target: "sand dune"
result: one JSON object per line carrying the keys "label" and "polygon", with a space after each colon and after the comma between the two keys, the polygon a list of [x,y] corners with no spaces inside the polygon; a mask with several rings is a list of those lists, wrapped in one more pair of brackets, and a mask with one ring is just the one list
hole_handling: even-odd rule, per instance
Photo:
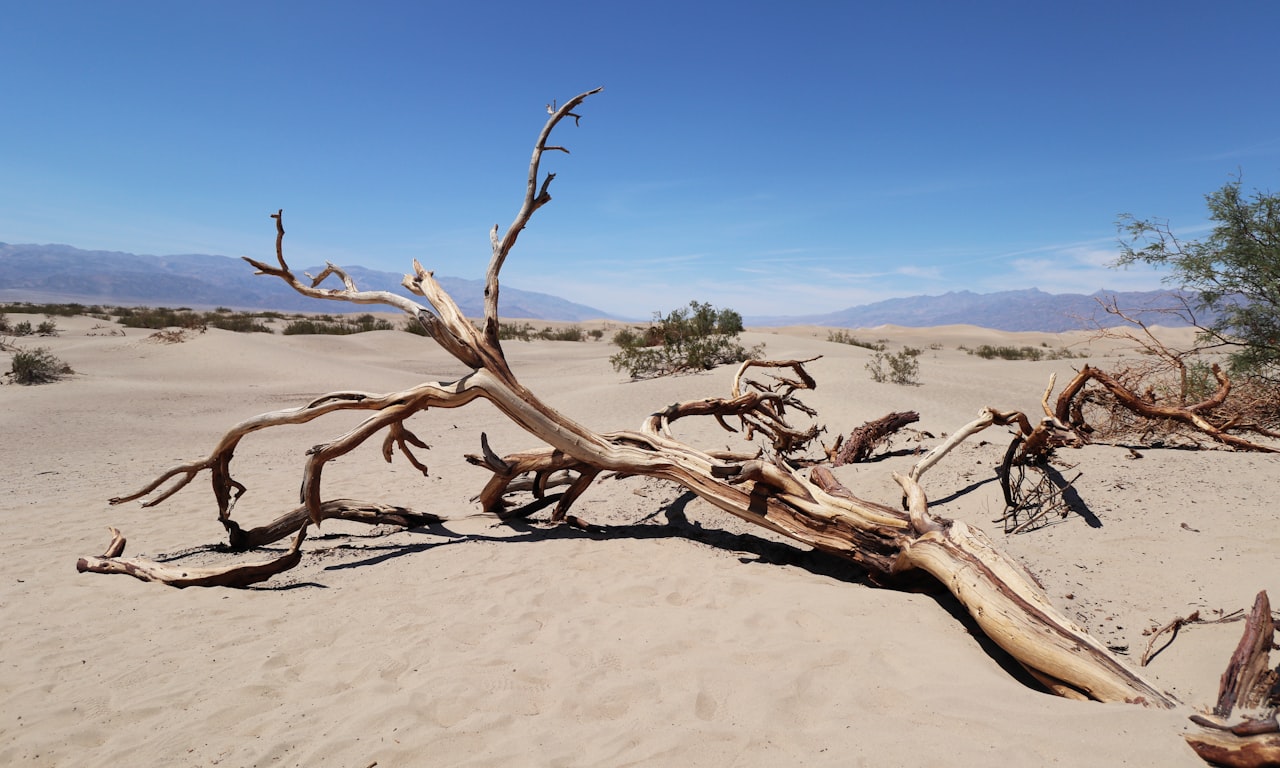
{"label": "sand dune", "polygon": [[[110,523],[130,537],[128,554],[162,556],[222,541],[211,496],[203,479],[158,508],[106,505],[178,461],[204,456],[231,423],[335,389],[388,391],[465,372],[427,340],[396,331],[345,337],[247,335],[211,330],[180,344],[152,344],[141,330],[124,337],[92,335],[97,320],[58,320],[63,336],[40,341],[79,372],[67,381],[39,387],[0,386],[5,577],[0,580],[4,672],[0,676],[0,764],[46,766],[147,765],[182,766],[631,765],[774,766],[1202,765],[1178,737],[1194,707],[1210,703],[1240,624],[1185,629],[1145,672],[1189,706],[1174,712],[1066,701],[1033,690],[1010,674],[942,590],[911,593],[869,587],[854,568],[775,539],[661,483],[642,479],[601,482],[576,507],[582,518],[618,527],[606,536],[538,525],[497,526],[469,503],[487,474],[463,461],[485,431],[499,453],[537,445],[486,404],[418,415],[411,424],[430,445],[428,478],[401,461],[386,466],[372,444],[326,470],[326,495],[385,500],[456,518],[440,526],[389,534],[331,522],[308,542],[304,564],[257,590],[172,589],[121,577],[76,574],[75,559],[104,549]],[[1192,612],[1247,608],[1260,588],[1280,598],[1279,460],[1229,452],[1149,450],[1136,460],[1124,448],[1096,445],[1066,453],[1089,511],[1034,532],[1006,537],[990,522],[1004,508],[993,472],[1007,439],[998,430],[960,448],[925,478],[938,513],[980,525],[1039,576],[1057,605],[1136,664],[1151,628]],[[808,399],[833,435],[892,410],[918,409],[921,428],[939,436],[966,423],[985,405],[1035,411],[1050,372],[1066,377],[1082,360],[989,362],[956,349],[981,343],[1068,346],[1103,366],[1124,361],[1120,346],[1070,335],[998,333],[977,328],[885,329],[862,334],[924,348],[918,388],[873,383],[864,369],[869,350],[827,342],[824,328],[748,332],[773,358],[824,356],[809,367],[820,386]],[[569,416],[600,430],[636,427],[647,413],[675,401],[727,393],[732,370],[630,383],[609,367],[607,343],[509,342],[507,353],[523,382]],[[258,523],[295,504],[303,452],[356,423],[333,418],[254,435],[239,453],[237,478],[249,486],[236,517]],[[839,478],[866,498],[897,502],[890,471],[911,466],[911,455],[838,469]],[[679,435],[705,448],[735,445],[736,435],[681,421]]]}

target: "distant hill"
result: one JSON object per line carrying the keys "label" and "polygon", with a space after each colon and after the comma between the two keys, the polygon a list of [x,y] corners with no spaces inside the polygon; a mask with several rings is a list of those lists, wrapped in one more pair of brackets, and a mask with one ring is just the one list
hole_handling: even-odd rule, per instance
{"label": "distant hill", "polygon": [[1099,299],[1114,298],[1121,309],[1131,316],[1153,325],[1184,326],[1188,324],[1176,315],[1155,311],[1159,309],[1179,306],[1177,294],[1169,291],[1121,292],[1102,290],[1089,295],[1077,294],[1051,294],[1035,289],[979,294],[964,290],[936,296],[917,296],[887,300],[820,315],[796,316],[748,317],[746,323],[755,326],[810,325],[851,328],[869,328],[887,324],[911,327],[926,327],[956,324],[969,324],[997,330],[1059,332],[1097,327],[1095,321],[1106,327],[1122,324],[1100,309]]}
{"label": "distant hill", "polygon": [[[222,306],[238,309],[266,309],[303,312],[369,312],[369,306],[315,300],[296,294],[281,281],[257,276],[242,259],[213,255],[146,256],[120,252],[88,251],[65,245],[17,245],[0,243],[0,301],[67,302],[207,308]],[[575,303],[550,295],[503,286],[501,296],[503,317],[571,321],[614,317],[602,310]],[[458,303],[467,316],[482,317],[484,281],[437,276],[440,283]],[[383,290],[410,295],[399,283],[403,275],[352,266],[345,268],[362,289]],[[310,267],[303,271],[317,274],[323,267]]]}

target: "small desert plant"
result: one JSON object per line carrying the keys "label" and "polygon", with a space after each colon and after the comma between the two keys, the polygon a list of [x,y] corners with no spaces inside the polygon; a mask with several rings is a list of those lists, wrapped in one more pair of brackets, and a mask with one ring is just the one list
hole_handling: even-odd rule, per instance
{"label": "small desert plant", "polygon": [[401,330],[415,335],[426,336],[430,335],[426,328],[421,322],[416,319],[407,319],[401,327]]}
{"label": "small desert plant", "polygon": [[547,327],[540,331],[538,335],[541,339],[556,341],[571,341],[580,342],[585,340],[587,334],[578,326],[575,325],[562,328],[554,329]]}
{"label": "small desert plant", "polygon": [[831,342],[846,344],[863,348],[875,351],[883,351],[885,347],[884,343],[870,342],[859,339],[846,330],[836,330],[828,332],[827,340]]}
{"label": "small desert plant", "polygon": [[41,347],[30,349],[18,349],[14,354],[8,375],[14,383],[26,385],[42,384],[56,381],[75,372],[66,363],[51,354],[48,349]]}
{"label": "small desert plant", "polygon": [[42,322],[36,327],[36,333],[41,336],[59,336],[59,331],[54,320],[49,319]]}
{"label": "small desert plant", "polygon": [[354,318],[345,317],[335,318],[330,315],[323,315],[315,319],[300,319],[289,323],[282,332],[285,335],[319,334],[324,335],[348,335],[372,331],[395,330],[394,325],[387,320],[376,318],[371,314],[366,313]]}
{"label": "small desert plant", "polygon": [[521,324],[511,323],[499,323],[499,340],[516,340],[528,342],[537,339],[555,341],[585,341],[587,334],[577,325],[557,329],[547,326],[539,330],[535,330],[534,326],[526,322]]}
{"label": "small desert plant", "polygon": [[164,308],[135,307],[137,308],[120,308],[118,322],[125,327],[138,328],[161,329],[173,327],[195,330],[207,327],[207,323],[203,315],[187,310],[179,310]]}
{"label": "small desert plant", "polygon": [[533,326],[528,323],[519,324],[513,323],[499,322],[499,340],[508,340],[531,341],[533,337]]}
{"label": "small desert plant", "polygon": [[614,335],[613,343],[621,348],[609,360],[616,370],[626,370],[632,378],[647,378],[694,370],[706,370],[721,364],[759,358],[763,351],[763,345],[747,350],[737,342],[743,328],[742,317],[732,309],[715,310],[710,304],[691,301],[688,307],[675,310],[665,315],[656,312],[654,320],[646,329],[623,328]]}
{"label": "small desert plant", "polygon": [[918,358],[922,350],[907,346],[898,352],[890,354],[883,351],[877,351],[865,366],[874,381],[880,383],[888,382],[903,385],[918,385],[919,362]]}
{"label": "small desert plant", "polygon": [[209,325],[218,329],[244,333],[249,332],[258,332],[273,333],[272,329],[266,325],[258,318],[252,315],[236,313],[234,314],[207,314],[206,318]]}
{"label": "small desert plant", "polygon": [[1037,361],[1046,360],[1071,359],[1076,356],[1069,350],[1063,347],[1057,350],[1047,349],[1047,344],[1042,343],[1041,347],[1023,346],[1019,347],[1007,346],[980,345],[975,349],[962,348],[971,355],[975,355],[984,359],[1025,360]]}
{"label": "small desert plant", "polygon": [[26,314],[43,314],[50,317],[55,316],[68,317],[85,314],[95,310],[101,311],[101,307],[87,307],[79,303],[57,304],[35,304],[27,302],[17,302],[6,305],[13,309]]}

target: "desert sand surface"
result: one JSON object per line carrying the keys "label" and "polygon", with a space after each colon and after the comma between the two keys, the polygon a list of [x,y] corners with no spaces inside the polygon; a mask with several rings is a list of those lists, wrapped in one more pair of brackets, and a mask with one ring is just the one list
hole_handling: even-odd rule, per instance
{"label": "desert sand surface", "polygon": [[[141,329],[110,337],[100,320],[58,317],[61,337],[38,340],[78,372],[55,385],[0,387],[0,532],[5,564],[0,582],[0,765],[13,766],[1172,766],[1203,765],[1181,739],[1189,715],[1215,700],[1219,676],[1240,635],[1241,623],[1189,626],[1143,672],[1186,704],[1174,711],[1063,700],[1031,688],[1012,674],[944,589],[900,591],[870,586],[855,567],[776,538],[657,481],[601,480],[574,508],[585,520],[613,527],[605,535],[545,525],[545,510],[524,523],[499,524],[471,503],[488,473],[464,462],[484,431],[499,454],[538,446],[486,403],[417,415],[410,424],[429,445],[427,478],[401,459],[385,465],[375,440],[326,469],[325,494],[391,502],[452,518],[440,525],[390,532],[329,521],[308,540],[302,565],[253,589],[175,589],[122,576],[76,573],[77,557],[102,553],[114,524],[130,539],[126,554],[209,562],[224,536],[205,477],[159,506],[107,505],[176,463],[205,456],[232,423],[340,388],[384,392],[466,373],[429,340],[395,330],[340,337],[205,332],[178,344],[154,344]],[[981,527],[1038,576],[1057,606],[1136,666],[1152,629],[1183,615],[1247,609],[1262,588],[1280,599],[1280,459],[1261,454],[1126,448],[1102,444],[1062,452],[1088,510],[1032,532],[1006,536],[993,521],[1004,509],[994,472],[1009,435],[995,428],[964,444],[923,478],[936,513]],[[1125,362],[1121,346],[1076,335],[1000,333],[972,327],[857,330],[860,337],[922,347],[918,387],[874,383],[864,369],[870,350],[826,341],[826,328],[752,330],[743,337],[775,358],[823,357],[809,366],[819,388],[804,398],[828,428],[824,441],[893,410],[917,410],[931,438],[897,440],[882,460],[838,468],[837,477],[862,497],[896,505],[900,493],[889,474],[912,466],[908,448],[931,446],[990,406],[1036,413],[1050,372],[1063,380],[1086,360],[988,361],[956,349],[983,343],[1067,346],[1103,367]],[[634,382],[610,368],[608,342],[507,342],[507,354],[523,383],[565,414],[600,431],[636,428],[646,415],[673,402],[727,394],[734,369]],[[256,525],[295,505],[304,452],[357,423],[337,414],[305,425],[259,432],[244,442],[233,470],[249,490],[236,508],[237,520]],[[677,435],[703,448],[742,447],[738,437],[708,422],[675,424]]]}

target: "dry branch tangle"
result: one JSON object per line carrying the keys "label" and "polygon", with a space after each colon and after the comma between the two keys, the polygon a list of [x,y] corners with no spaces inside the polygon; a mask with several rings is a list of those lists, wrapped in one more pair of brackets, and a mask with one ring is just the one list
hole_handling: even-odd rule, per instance
{"label": "dry branch tangle", "polygon": [[[499,458],[481,437],[482,454],[470,459],[495,473],[478,498],[487,510],[498,511],[513,484],[532,472],[532,486],[541,493],[554,473],[571,485],[554,513],[557,520],[598,475],[605,472],[653,477],[677,483],[720,509],[828,553],[860,563],[886,583],[904,571],[921,570],[933,575],[959,599],[985,633],[1052,691],[1064,696],[1172,707],[1174,700],[1120,662],[1110,651],[1057,610],[1029,573],[975,528],[931,515],[919,477],[963,439],[992,425],[1015,425],[1025,438],[1024,453],[1047,450],[1057,423],[1052,414],[1034,428],[1024,414],[989,409],[920,461],[908,476],[896,476],[908,501],[907,511],[857,498],[820,467],[807,476],[785,455],[817,436],[816,430],[796,430],[786,420],[787,408],[811,414],[795,394],[816,385],[801,361],[757,362],[739,369],[730,397],[677,404],[654,414],[636,431],[597,434],[551,408],[518,382],[498,341],[498,272],[532,213],[548,202],[552,174],[540,175],[541,158],[551,131],[596,89],[579,95],[551,115],[535,144],[524,202],[506,234],[493,230],[483,327],[476,329],[428,271],[416,262],[404,284],[430,306],[392,293],[361,291],[341,269],[332,265],[311,281],[299,280],[284,261],[282,214],[276,213],[276,265],[250,260],[260,273],[281,278],[301,294],[318,298],[394,306],[420,321],[438,344],[473,371],[454,382],[426,383],[397,393],[336,392],[296,408],[261,415],[233,427],[207,458],[174,467],[134,494],[111,500],[116,503],[152,495],[147,505],[163,501],[206,469],[210,472],[219,518],[233,535],[247,536],[231,518],[233,505],[245,488],[231,476],[230,464],[240,439],[255,431],[279,425],[303,423],[338,410],[370,410],[369,418],[345,434],[310,451],[303,468],[302,507],[267,527],[273,536],[296,525],[299,533],[287,557],[297,558],[307,525],[363,505],[349,500],[323,501],[321,482],[324,465],[385,430],[382,454],[389,460],[397,445],[416,468],[425,469],[410,450],[426,446],[404,426],[407,418],[430,408],[456,408],[482,397],[547,447]],[[693,416],[712,416],[727,428],[733,419],[748,436],[763,436],[769,449],[752,455],[711,454],[679,441],[670,432],[674,421]],[[132,575],[176,585],[191,583],[242,585],[262,574],[242,566],[199,575],[193,583],[155,563],[122,559],[123,537],[101,558],[83,558],[84,570]],[[770,386],[745,381],[748,368],[789,369],[795,378],[776,377]],[[342,280],[343,288],[320,288],[328,276]]]}

